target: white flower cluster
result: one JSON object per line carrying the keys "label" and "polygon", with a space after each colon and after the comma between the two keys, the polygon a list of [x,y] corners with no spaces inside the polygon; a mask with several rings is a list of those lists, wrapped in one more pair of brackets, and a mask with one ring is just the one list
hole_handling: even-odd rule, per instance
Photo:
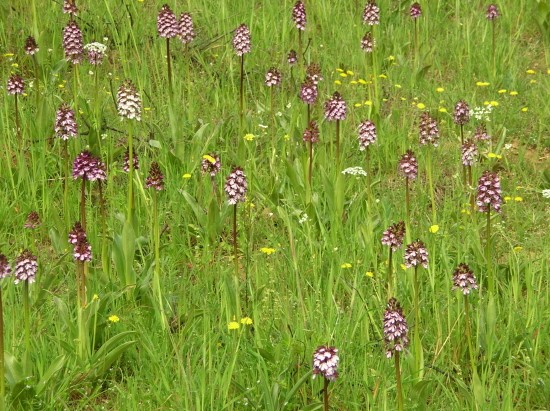
{"label": "white flower cluster", "polygon": [[543,198],[550,199],[550,189],[544,189],[543,191],[542,189],[542,194]]}
{"label": "white flower cluster", "polygon": [[87,44],[83,47],[85,51],[90,51],[95,52],[101,54],[105,54],[107,49],[107,45],[97,42],[93,42],[88,44]]}
{"label": "white flower cluster", "polygon": [[358,166],[353,166],[355,167],[349,167],[342,171],[342,174],[348,175],[359,176],[365,176],[368,174],[367,173],[362,167]]}
{"label": "white flower cluster", "polygon": [[477,119],[478,120],[482,120],[488,122],[490,121],[490,115],[492,111],[493,107],[490,104],[484,107],[476,107],[470,110],[470,115]]}

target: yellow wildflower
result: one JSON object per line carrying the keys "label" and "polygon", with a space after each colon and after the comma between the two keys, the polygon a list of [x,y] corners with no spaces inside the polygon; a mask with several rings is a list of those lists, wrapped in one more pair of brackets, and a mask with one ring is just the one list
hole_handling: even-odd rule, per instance
{"label": "yellow wildflower", "polygon": [[489,104],[494,107],[499,106],[499,103],[498,102],[493,100],[494,101],[490,101]]}
{"label": "yellow wildflower", "polygon": [[372,106],[372,104],[373,104],[371,100],[367,100],[363,103],[368,106]]}
{"label": "yellow wildflower", "polygon": [[336,85],[341,85],[342,84],[340,80],[335,80],[334,83]]}
{"label": "yellow wildflower", "polygon": [[344,70],[340,68],[337,68],[336,71],[340,73],[344,72]]}
{"label": "yellow wildflower", "polygon": [[426,108],[425,104],[421,103],[419,103],[415,106],[417,106],[417,108],[422,110]]}
{"label": "yellow wildflower", "polygon": [[398,88],[402,88],[403,87],[399,84],[395,84],[394,87]]}
{"label": "yellow wildflower", "polygon": [[190,173],[187,173],[183,174],[182,178],[185,179],[189,179],[191,178],[191,174]]}
{"label": "yellow wildflower", "polygon": [[341,268],[346,269],[351,268],[352,266],[352,264],[348,263],[343,263],[341,266]]}
{"label": "yellow wildflower", "polygon": [[204,159],[211,163],[212,164],[216,163],[215,157],[214,159],[212,156],[208,155],[203,155],[203,159]]}
{"label": "yellow wildflower", "polygon": [[362,103],[356,103],[355,102],[354,107],[361,107],[362,105]]}
{"label": "yellow wildflower", "polygon": [[492,152],[488,153],[487,157],[490,158],[502,159],[502,155],[497,154]]}
{"label": "yellow wildflower", "polygon": [[491,83],[487,82],[478,81],[477,83],[476,81],[476,86],[481,87],[485,87],[491,85],[489,84]]}
{"label": "yellow wildflower", "polygon": [[513,249],[514,252],[518,252],[524,249],[523,248],[522,246],[515,246]]}
{"label": "yellow wildflower", "polygon": [[353,85],[357,84],[357,81],[353,80],[349,82],[351,83],[349,84],[353,84]]}
{"label": "yellow wildflower", "polygon": [[531,75],[536,73],[535,70],[529,69],[527,70],[526,71],[527,74],[531,74]]}
{"label": "yellow wildflower", "polygon": [[263,253],[267,255],[269,255],[273,254],[276,250],[273,248],[263,247],[259,250]]}
{"label": "yellow wildflower", "polygon": [[400,267],[402,270],[406,270],[408,268],[405,266],[406,265],[402,263],[401,262]]}
{"label": "yellow wildflower", "polygon": [[436,92],[440,93],[444,91],[444,88],[442,87],[438,87],[437,89],[436,87]]}
{"label": "yellow wildflower", "polygon": [[504,199],[505,202],[507,202],[511,201],[512,197],[508,196],[505,196]]}
{"label": "yellow wildflower", "polygon": [[232,321],[228,323],[228,330],[235,330],[239,329],[240,325],[237,321]]}
{"label": "yellow wildflower", "polygon": [[363,79],[359,79],[358,82],[361,84],[366,85],[367,83],[367,81]]}
{"label": "yellow wildflower", "polygon": [[108,321],[112,323],[116,323],[120,321],[120,318],[116,315],[112,315],[108,317]]}
{"label": "yellow wildflower", "polygon": [[100,299],[99,298],[98,294],[94,294],[92,298],[92,301],[96,301]]}
{"label": "yellow wildflower", "polygon": [[510,91],[509,95],[510,94],[512,96],[517,96],[519,93],[516,91]]}
{"label": "yellow wildflower", "polygon": [[498,92],[499,94],[503,94],[507,92],[507,90],[505,89],[502,89],[498,90]]}
{"label": "yellow wildflower", "polygon": [[519,202],[523,202],[523,198],[520,196],[516,196],[515,198],[514,196],[514,201]]}
{"label": "yellow wildflower", "polygon": [[248,141],[252,141],[254,140],[256,136],[254,134],[248,133],[249,134],[245,134],[244,139]]}
{"label": "yellow wildflower", "polygon": [[348,70],[347,69],[346,74],[352,76],[354,75],[354,72],[350,70]]}
{"label": "yellow wildflower", "polygon": [[366,276],[371,278],[374,277],[374,273],[370,271],[367,271],[365,274]]}
{"label": "yellow wildflower", "polygon": [[429,229],[430,233],[434,234],[438,232],[439,230],[439,226],[437,225],[431,225]]}
{"label": "yellow wildflower", "polygon": [[537,82],[537,80],[533,79],[531,81],[530,79],[530,84],[536,84]]}
{"label": "yellow wildflower", "polygon": [[384,79],[388,78],[387,77],[387,75],[383,74],[381,74],[377,77]]}
{"label": "yellow wildflower", "polygon": [[253,320],[249,317],[244,317],[240,320],[241,324],[245,325],[249,325],[253,324]]}
{"label": "yellow wildflower", "polygon": [[447,113],[447,109],[443,107],[439,107],[438,111],[443,113]]}
{"label": "yellow wildflower", "polygon": [[347,74],[342,72],[342,73],[339,74],[340,76],[345,78],[345,77],[349,76]]}
{"label": "yellow wildflower", "polygon": [[526,107],[524,107],[520,110],[523,112],[527,112],[528,110],[528,108]]}

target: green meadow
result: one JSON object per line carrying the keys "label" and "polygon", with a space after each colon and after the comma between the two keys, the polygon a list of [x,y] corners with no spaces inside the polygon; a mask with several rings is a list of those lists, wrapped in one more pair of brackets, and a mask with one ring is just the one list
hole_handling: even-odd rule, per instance
{"label": "green meadow", "polygon": [[[550,0],[497,0],[498,17],[487,19],[489,1],[420,0],[421,16],[411,17],[411,1],[379,0],[379,24],[364,23],[364,1],[305,1],[305,31],[296,28],[295,1],[235,0],[168,1],[176,19],[190,12],[196,36],[164,38],[156,23],[164,2],[156,0],[76,0],[77,14],[64,13],[63,0],[13,0],[0,3],[0,258],[0,353],[0,410],[550,410],[550,98]],[[396,348],[383,319],[391,297],[400,303],[409,339]],[[337,379],[314,367],[313,354],[321,346],[337,348]],[[310,105],[303,102],[303,85],[311,81],[311,64],[319,65],[317,97]],[[381,241],[389,227],[403,221],[402,245],[391,248]],[[250,30],[250,51],[238,56],[234,37],[242,23]],[[58,120],[60,107],[73,113],[77,129],[65,139]],[[375,125],[375,141],[360,150],[359,125],[368,120]],[[466,264],[477,288],[466,289],[454,282],[459,265]],[[438,126],[436,144],[422,142],[423,118]],[[90,63],[90,49],[78,43],[106,45],[101,64]],[[236,166],[246,175],[246,190],[241,197],[234,190]],[[316,122],[319,142],[303,141],[309,119]],[[428,259],[416,264],[410,247],[420,242]],[[488,189],[493,199],[483,204],[484,177],[501,183]],[[280,73],[281,82],[267,87],[266,72]],[[361,48],[366,32],[375,43],[369,52]],[[68,242],[77,221],[86,231]],[[32,54],[24,46],[29,35],[37,42]],[[89,169],[79,168],[87,155],[96,159]],[[69,26],[78,28],[82,35],[67,39]],[[127,151],[135,155],[139,163],[124,164]],[[334,116],[335,91],[340,94],[339,115]],[[466,104],[462,117],[455,112],[459,101]],[[291,49],[298,55],[295,65],[287,60]],[[409,149],[415,161],[402,159]]]}

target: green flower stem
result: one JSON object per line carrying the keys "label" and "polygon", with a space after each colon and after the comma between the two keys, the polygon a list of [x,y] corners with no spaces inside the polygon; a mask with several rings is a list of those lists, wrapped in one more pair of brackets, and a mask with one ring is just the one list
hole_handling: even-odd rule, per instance
{"label": "green flower stem", "polygon": [[496,27],[495,25],[496,23],[494,18],[492,21],[492,59],[493,77],[497,76],[496,75]]}
{"label": "green flower stem", "polygon": [[5,410],[5,381],[4,374],[5,376],[4,355],[4,328],[3,311],[2,290],[0,285],[0,410]]}
{"label": "green flower stem", "polygon": [[170,52],[170,39],[166,37],[166,47],[167,71],[168,79],[169,91],[170,99],[172,98],[173,94],[172,73],[171,63]]}
{"label": "green flower stem", "polygon": [[128,187],[127,210],[127,221],[131,222],[133,217],[134,204],[133,185],[134,168],[134,164],[133,157],[134,159],[133,136],[133,127],[131,121],[128,124],[128,143],[129,157]]}
{"label": "green flower stem", "polygon": [[240,98],[239,103],[240,103],[239,107],[240,113],[239,111],[240,119],[240,125],[241,133],[243,129],[244,107],[244,55],[245,54],[241,55],[240,74]]}
{"label": "green flower stem", "polygon": [[494,281],[494,277],[492,272],[491,249],[491,232],[490,209],[490,205],[488,205],[487,213],[486,230],[486,247],[487,273],[488,277],[489,293],[494,296],[495,286]]}
{"label": "green flower stem", "polygon": [[81,185],[80,207],[80,221],[83,229],[86,231],[86,180],[83,175]]}
{"label": "green flower stem", "polygon": [[107,215],[105,203],[106,201],[103,192],[103,182],[100,180],[98,183],[99,194],[100,208],[100,218],[102,243],[101,244],[101,250],[102,268],[104,273],[108,275],[109,281],[111,281],[110,272],[110,268],[108,251],[107,234],[107,221],[108,217]]}
{"label": "green flower stem", "polygon": [[465,331],[468,343],[469,356],[470,360],[471,371],[472,375],[475,371],[475,359],[473,346],[472,342],[471,327],[471,322],[469,310],[469,305],[468,296],[464,295],[465,322]]}
{"label": "green flower stem", "polygon": [[29,289],[29,285],[28,281],[24,281],[23,299],[24,311],[24,327],[25,349],[25,353],[23,365],[24,372],[28,377],[31,373],[30,366],[31,345],[30,342],[30,306]]}
{"label": "green flower stem", "polygon": [[21,136],[20,121],[19,117],[18,100],[18,94],[15,94],[15,117],[16,135],[18,140],[21,141]]}
{"label": "green flower stem", "polygon": [[336,120],[336,157],[337,167],[339,167],[340,163],[340,120]]}
{"label": "green flower stem", "polygon": [[313,144],[310,140],[308,144],[309,152],[309,157],[308,176],[308,180],[310,191],[312,191],[312,172],[313,152]]}
{"label": "green flower stem", "polygon": [[324,411],[329,411],[329,394],[328,389],[329,383],[330,381],[326,378],[324,378],[323,396],[323,400],[324,408],[323,406]]}
{"label": "green flower stem", "polygon": [[391,245],[389,248],[388,266],[387,279],[388,286],[387,284],[387,296],[389,300],[392,296],[393,282],[393,278],[392,274],[393,266],[392,262],[393,256],[393,251]]}
{"label": "green flower stem", "polygon": [[394,359],[396,376],[396,380],[397,402],[397,408],[399,411],[403,411],[403,407],[402,384],[401,380],[400,359],[400,355],[399,351],[395,351],[394,355]]}
{"label": "green flower stem", "polygon": [[405,189],[406,209],[406,215],[407,225],[410,224],[410,202],[409,183],[409,178],[405,178]]}
{"label": "green flower stem", "polygon": [[64,139],[63,143],[63,148],[62,157],[64,161],[65,171],[64,169],[63,190],[64,195],[63,200],[63,212],[65,216],[67,229],[69,229],[71,223],[70,220],[70,213],[68,207],[68,191],[70,167],[70,163],[68,151],[68,141]]}
{"label": "green flower stem", "polygon": [[237,232],[237,204],[235,204],[233,210],[233,230],[232,234],[233,238],[233,244],[235,271],[235,277],[238,278],[239,269],[238,256]]}
{"label": "green flower stem", "polygon": [[157,190],[153,190],[153,203],[152,228],[154,240],[154,247],[155,259],[153,283],[153,291],[157,299],[160,319],[162,329],[165,330],[167,326],[167,322],[165,314],[162,294],[160,282],[160,233],[158,215],[158,201]]}
{"label": "green flower stem", "polygon": [[[32,57],[34,71],[35,73],[35,81],[36,87],[35,91],[36,105],[36,109],[38,114],[37,116],[41,121],[41,116],[42,112],[40,102],[40,83],[39,79],[40,79],[38,62],[35,54]],[[34,5],[34,0],[33,1],[33,7]]]}
{"label": "green flower stem", "polygon": [[437,214],[435,198],[435,194],[433,182],[433,177],[432,156],[432,152],[431,147],[428,147],[427,160],[427,173],[429,185],[431,203],[432,213],[432,224],[437,224]]}

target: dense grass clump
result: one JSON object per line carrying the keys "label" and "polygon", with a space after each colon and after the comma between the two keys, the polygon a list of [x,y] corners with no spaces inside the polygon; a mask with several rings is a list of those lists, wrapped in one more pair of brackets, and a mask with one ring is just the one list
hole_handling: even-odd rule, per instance
{"label": "dense grass clump", "polygon": [[164,3],[152,0],[82,1],[14,0],[0,4],[1,72],[0,220],[0,409],[31,410],[161,409],[192,410],[547,409],[550,396],[549,230],[550,192],[550,104],[550,2],[546,0],[487,3],[477,0],[469,2],[204,1]]}

